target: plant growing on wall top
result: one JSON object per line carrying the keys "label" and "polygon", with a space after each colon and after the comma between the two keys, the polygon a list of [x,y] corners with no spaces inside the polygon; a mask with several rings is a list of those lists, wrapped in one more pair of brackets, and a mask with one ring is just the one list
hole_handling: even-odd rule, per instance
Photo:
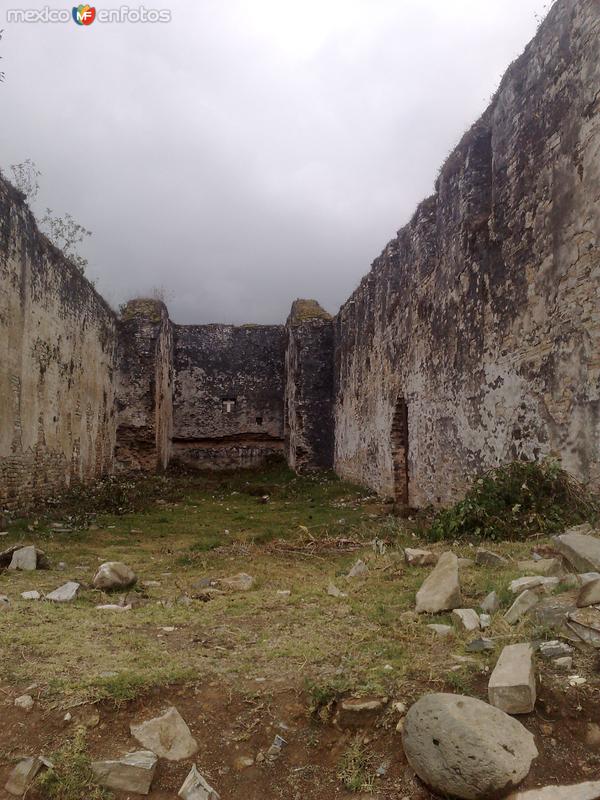
{"label": "plant growing on wall top", "polygon": [[[93,233],[81,225],[68,212],[61,216],[54,214],[51,208],[46,208],[46,212],[42,218],[38,220],[40,227],[55,247],[59,249],[83,274],[88,266],[88,260],[78,252],[79,245]],[[24,195],[30,205],[37,197],[40,187],[38,180],[42,173],[32,159],[27,159],[20,163],[11,165],[14,186]]]}

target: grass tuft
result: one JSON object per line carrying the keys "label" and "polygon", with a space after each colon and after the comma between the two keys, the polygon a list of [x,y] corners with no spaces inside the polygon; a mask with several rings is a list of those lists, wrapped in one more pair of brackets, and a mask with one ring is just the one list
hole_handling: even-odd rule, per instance
{"label": "grass tuft", "polygon": [[362,743],[360,736],[356,736],[344,753],[340,762],[338,776],[347,790],[354,792],[369,792],[373,791],[375,776],[373,768],[373,757]]}
{"label": "grass tuft", "polygon": [[79,728],[74,737],[64,747],[52,756],[53,767],[42,773],[41,777],[37,780],[36,785],[45,800],[108,800],[114,796],[104,788],[98,786],[91,768],[91,761],[88,754],[85,739],[85,732]]}

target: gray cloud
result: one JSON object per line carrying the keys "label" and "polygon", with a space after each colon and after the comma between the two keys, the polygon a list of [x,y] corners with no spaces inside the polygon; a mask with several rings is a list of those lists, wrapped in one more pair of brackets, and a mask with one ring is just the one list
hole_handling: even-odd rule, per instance
{"label": "gray cloud", "polygon": [[[95,233],[85,247],[98,288],[114,304],[165,285],[172,317],[179,322],[281,322],[295,296],[315,297],[332,312],[346,299],[381,249],[432,188],[439,165],[466,129],[485,108],[505,69],[532,36],[549,0],[326,0],[145,0],[146,7],[171,7],[171,24],[94,24],[86,29],[70,24],[8,24],[0,49],[7,82],[0,87],[2,167],[33,157],[44,174],[37,207],[68,211]],[[34,8],[32,0],[6,0],[9,8]],[[106,0],[105,8],[122,5]]]}

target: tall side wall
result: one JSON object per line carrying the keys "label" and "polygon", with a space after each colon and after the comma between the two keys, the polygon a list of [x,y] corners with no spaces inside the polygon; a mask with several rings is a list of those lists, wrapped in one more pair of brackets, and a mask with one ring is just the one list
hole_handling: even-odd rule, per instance
{"label": "tall side wall", "polygon": [[118,416],[116,458],[119,469],[150,471],[163,470],[167,467],[171,453],[172,419],[172,372],[173,346],[172,325],[169,320],[167,309],[163,303],[147,299],[132,300],[124,307],[119,321],[118,374],[117,402]]}
{"label": "tall side wall", "polygon": [[600,487],[600,33],[600,4],[595,0],[558,0],[532,43],[508,71],[489,109],[467,134],[442,168],[435,195],[421,204],[412,220],[388,245],[336,319],[335,468],[340,475],[398,498],[404,493],[404,465],[394,460],[407,458],[409,505],[421,506],[452,501],[464,491],[469,475],[517,457],[560,456],[564,467],[580,479]]}
{"label": "tall side wall", "polygon": [[116,317],[92,286],[39,232],[32,215],[17,191],[0,177],[0,508],[26,507],[36,497],[58,492],[73,482],[90,480],[112,470],[116,425],[114,409],[114,374],[116,358]]}
{"label": "tall side wall", "polygon": [[280,326],[249,325],[245,326],[217,325],[188,326],[174,325],[174,334],[173,456],[178,462],[202,468],[215,469],[256,466],[265,462],[268,457],[283,452],[283,411],[285,328]]}

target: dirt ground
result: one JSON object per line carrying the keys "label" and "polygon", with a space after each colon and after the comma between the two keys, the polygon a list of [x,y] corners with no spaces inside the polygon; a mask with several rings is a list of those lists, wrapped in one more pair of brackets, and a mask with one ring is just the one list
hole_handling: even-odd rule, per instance
{"label": "dirt ground", "polygon": [[[149,798],[156,800],[174,798],[193,762],[224,800],[271,798],[434,798],[416,779],[403,755],[395,701],[409,705],[425,692],[448,691],[486,698],[487,680],[503,643],[556,638],[530,620],[511,628],[497,614],[487,634],[499,643],[496,652],[464,655],[468,633],[437,639],[425,624],[450,621],[447,615],[417,619],[413,596],[429,570],[405,566],[401,547],[418,545],[414,523],[390,517],[389,507],[360,490],[328,477],[298,479],[283,471],[224,479],[199,477],[153,498],[146,509],[117,514],[100,511],[91,517],[60,508],[10,522],[0,550],[18,542],[33,543],[48,554],[52,568],[34,573],[1,573],[0,592],[9,596],[13,606],[0,617],[0,787],[19,756],[56,753],[83,730],[87,759],[114,758],[140,747],[130,734],[129,724],[153,717],[173,704],[185,719],[199,745],[198,754],[184,762],[159,761]],[[539,754],[524,785],[530,787],[597,779],[600,775],[600,677],[597,651],[576,648],[572,672],[562,673],[549,662],[538,659],[539,692],[534,712],[518,718],[535,736]],[[99,611],[97,605],[122,599],[93,589],[91,582],[97,565],[107,560],[125,560],[139,575],[130,612]],[[512,564],[501,570],[470,565],[460,571],[466,607],[474,606],[493,587],[508,604],[507,584],[520,574]],[[351,729],[336,721],[336,707],[344,697],[386,697],[382,711]],[[198,580],[233,575],[242,571],[255,577],[252,589],[203,599]],[[62,605],[22,600],[19,593],[34,588],[43,593],[73,579],[83,586],[76,602]],[[548,541],[489,545],[512,559],[525,558]],[[89,800],[89,789],[74,786],[50,800]],[[369,564],[368,575],[354,580],[344,576],[359,557]],[[288,742],[277,760],[263,758],[277,734]],[[36,700],[30,713],[14,707],[14,698],[27,692]],[[451,546],[459,556],[473,556],[473,547],[467,543]],[[331,597],[326,590],[332,582],[348,597]],[[34,786],[26,795],[33,800],[49,796]],[[568,685],[573,673],[586,679],[582,686]],[[11,796],[0,788],[0,798]]]}

